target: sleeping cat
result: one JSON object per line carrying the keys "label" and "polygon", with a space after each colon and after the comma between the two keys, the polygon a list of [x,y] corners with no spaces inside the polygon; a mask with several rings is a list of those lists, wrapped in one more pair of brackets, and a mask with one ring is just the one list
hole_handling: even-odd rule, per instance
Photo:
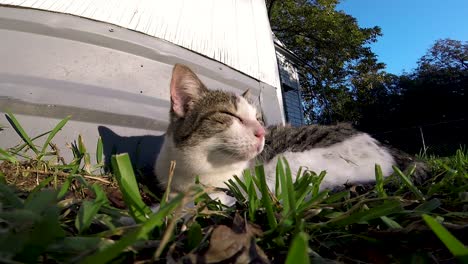
{"label": "sleeping cat", "polygon": [[[275,126],[269,127],[266,131],[261,123],[260,116],[255,107],[248,100],[248,93],[239,96],[225,91],[208,90],[196,75],[187,66],[176,64],[173,71],[170,87],[171,102],[170,123],[160,152],[156,162],[155,174],[164,188],[168,180],[170,162],[175,159],[176,165],[170,189],[177,192],[186,190],[198,175],[201,183],[217,187],[226,188],[225,182],[234,175],[242,175],[243,170],[252,165],[256,160],[264,163],[269,187],[274,190],[275,182],[275,169],[278,155],[282,155],[287,159],[294,173],[301,165],[318,173],[323,170],[328,171],[320,188],[332,188],[349,183],[365,183],[375,181],[375,172],[374,167],[376,163],[380,165],[385,176],[391,175],[393,165],[406,166],[412,161],[410,156],[383,146],[368,134],[355,130],[349,125],[342,124],[331,126],[312,125],[303,127]],[[221,192],[213,195],[225,203],[233,202]]]}

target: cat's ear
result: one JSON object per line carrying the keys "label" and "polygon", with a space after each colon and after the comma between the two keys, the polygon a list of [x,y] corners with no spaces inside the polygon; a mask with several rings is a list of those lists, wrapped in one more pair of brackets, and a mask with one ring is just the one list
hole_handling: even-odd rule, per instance
{"label": "cat's ear", "polygon": [[176,115],[180,117],[184,117],[192,108],[195,102],[201,98],[207,91],[207,89],[195,73],[190,70],[186,65],[176,64],[173,69],[171,82],[170,86],[171,104],[171,109]]}
{"label": "cat's ear", "polygon": [[248,89],[244,92],[243,92],[241,96],[245,99],[250,102],[251,100],[252,95],[250,91],[250,88],[246,88]]}

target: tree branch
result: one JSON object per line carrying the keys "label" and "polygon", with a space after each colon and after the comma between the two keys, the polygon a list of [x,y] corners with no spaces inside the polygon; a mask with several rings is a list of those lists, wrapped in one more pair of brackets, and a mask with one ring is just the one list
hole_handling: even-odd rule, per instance
{"label": "tree branch", "polygon": [[268,0],[266,1],[267,3],[267,13],[269,20],[271,17],[271,15],[273,7],[276,1],[277,0]]}

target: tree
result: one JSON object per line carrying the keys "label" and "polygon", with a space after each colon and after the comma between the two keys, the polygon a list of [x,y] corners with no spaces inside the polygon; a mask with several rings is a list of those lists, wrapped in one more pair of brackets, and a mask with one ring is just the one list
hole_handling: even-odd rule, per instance
{"label": "tree", "polygon": [[412,72],[398,76],[386,73],[384,63],[379,62],[369,46],[381,35],[380,27],[364,28],[359,27],[355,18],[335,9],[340,0],[267,0],[267,9],[272,29],[277,38],[304,62],[300,69],[305,118],[308,123],[329,123],[343,121],[350,121],[358,125],[360,129],[371,133],[378,138],[412,152],[418,152],[421,148],[420,133],[423,129],[430,145],[450,145],[449,152],[467,142],[468,126],[468,109],[465,105],[468,100],[468,43],[449,39],[437,41],[418,62],[418,67]]}
{"label": "tree", "polygon": [[408,124],[420,123],[434,123],[468,117],[465,105],[468,96],[467,92],[468,84],[468,42],[464,43],[460,41],[448,39],[437,40],[424,56],[419,59],[417,67],[413,73],[408,75],[405,80],[400,83],[400,86],[403,91],[404,98],[402,98],[403,104],[402,111],[405,111],[407,118],[405,119]]}
{"label": "tree", "polygon": [[[375,134],[379,139],[388,141],[409,151],[418,152],[421,148],[420,134],[422,130],[426,138],[426,143],[433,146],[433,151],[439,154],[450,154],[461,145],[468,143],[466,135],[468,134],[468,111],[466,104],[468,97],[467,91],[468,85],[468,70],[467,66],[468,52],[468,43],[449,39],[436,41],[425,54],[418,61],[418,66],[413,72],[394,77],[392,82],[384,82],[364,95],[360,100],[363,106],[359,123],[361,129]],[[366,100],[366,97],[375,99]]]}
{"label": "tree", "polygon": [[468,42],[464,42],[456,40],[448,39],[441,39],[436,41],[433,45],[423,57],[419,59],[418,64],[417,72],[420,74],[430,74],[436,72],[444,71],[451,72],[455,72],[459,73],[468,71]]}
{"label": "tree", "polygon": [[277,38],[305,62],[300,69],[302,90],[306,119],[310,123],[328,123],[340,121],[356,121],[358,117],[356,97],[360,90],[372,89],[372,85],[385,75],[382,71],[386,65],[378,62],[375,55],[368,45],[376,41],[381,32],[380,27],[366,28],[360,28],[355,18],[340,11],[335,11],[339,0],[267,0],[267,8],[272,29]]}

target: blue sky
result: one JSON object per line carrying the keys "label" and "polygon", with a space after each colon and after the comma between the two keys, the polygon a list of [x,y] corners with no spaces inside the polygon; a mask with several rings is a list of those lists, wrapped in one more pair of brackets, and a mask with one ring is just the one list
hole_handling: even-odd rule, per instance
{"label": "blue sky", "polygon": [[447,0],[443,1],[439,0],[341,0],[342,2],[338,5],[337,10],[342,10],[355,17],[361,27],[367,27],[378,26],[382,28],[383,36],[378,39],[377,43],[373,44],[372,49],[378,56],[380,61],[386,63],[388,72],[396,74],[401,74],[403,70],[410,71],[415,68],[417,61],[437,39],[450,38],[464,41],[468,41],[468,0]]}

